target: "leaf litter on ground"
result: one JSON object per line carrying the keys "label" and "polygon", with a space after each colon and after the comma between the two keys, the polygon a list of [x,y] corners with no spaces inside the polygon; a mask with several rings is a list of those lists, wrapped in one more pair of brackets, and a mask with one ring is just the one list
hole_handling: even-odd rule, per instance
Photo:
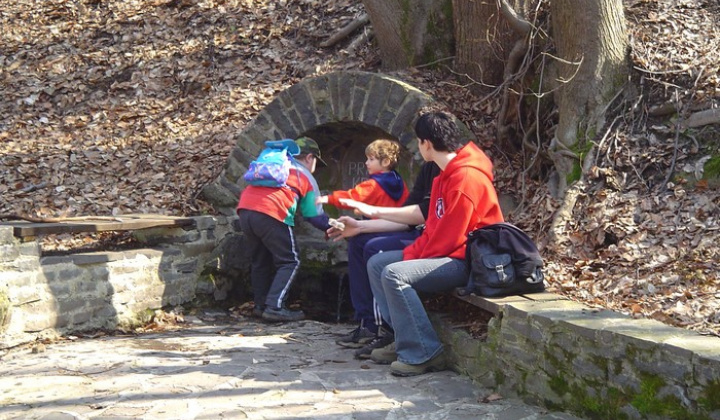
{"label": "leaf litter on ground", "polygon": [[[220,173],[238,134],[277,94],[305,78],[338,70],[381,71],[376,47],[370,42],[348,55],[349,38],[326,50],[318,45],[364,12],[360,1],[262,0],[191,0],[68,1],[0,0],[0,206],[0,215],[66,216],[147,213],[178,215],[214,214],[212,207],[201,199],[199,191]],[[694,110],[717,106],[720,99],[720,54],[717,18],[720,6],[704,1],[654,2],[625,0],[635,77],[643,92],[642,112],[628,111],[598,153],[597,165],[587,175],[562,242],[549,244],[547,233],[560,202],[552,198],[543,180],[521,178],[523,164],[492,147],[498,97],[484,101],[447,68],[417,68],[391,73],[432,95],[465,122],[495,161],[497,190],[514,196],[524,204],[507,218],[532,233],[544,252],[550,290],[587,304],[653,319],[706,334],[720,335],[720,295],[718,291],[719,189],[703,181],[701,172],[709,154],[698,139],[720,139],[718,126],[706,126],[679,136],[671,118],[653,118],[656,109],[676,109],[691,101]],[[59,251],[131,241],[106,234],[47,237],[43,249]],[[664,184],[671,167],[683,177]]]}

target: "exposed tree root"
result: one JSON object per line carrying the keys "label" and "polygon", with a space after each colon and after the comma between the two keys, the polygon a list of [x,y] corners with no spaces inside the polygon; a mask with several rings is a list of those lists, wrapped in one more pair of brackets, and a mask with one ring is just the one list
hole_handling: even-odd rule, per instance
{"label": "exposed tree root", "polygon": [[714,108],[694,113],[689,116],[682,124],[683,127],[688,128],[694,128],[706,125],[713,124],[720,124],[720,109]]}

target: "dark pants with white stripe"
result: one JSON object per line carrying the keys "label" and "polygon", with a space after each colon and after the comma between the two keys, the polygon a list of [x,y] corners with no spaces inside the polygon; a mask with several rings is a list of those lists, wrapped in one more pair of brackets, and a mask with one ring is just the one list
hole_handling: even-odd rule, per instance
{"label": "dark pants with white stripe", "polygon": [[251,258],[251,282],[255,304],[261,306],[265,305],[276,308],[282,307],[286,300],[288,292],[300,266],[299,253],[297,249],[293,228],[263,213],[242,209],[238,212],[240,225],[245,237],[246,249]]}
{"label": "dark pants with white stripe", "polygon": [[367,263],[370,258],[377,253],[392,250],[402,250],[413,242],[420,235],[416,230],[404,232],[387,232],[360,234],[348,239],[348,275],[350,296],[355,312],[355,319],[361,322],[363,326],[372,332],[376,332],[382,321],[378,311],[376,311],[373,296],[368,277]]}

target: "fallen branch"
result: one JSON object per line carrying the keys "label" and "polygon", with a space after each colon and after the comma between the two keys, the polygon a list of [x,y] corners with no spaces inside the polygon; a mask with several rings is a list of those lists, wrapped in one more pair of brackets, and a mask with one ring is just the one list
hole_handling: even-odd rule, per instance
{"label": "fallen branch", "polygon": [[686,119],[685,119],[681,125],[685,128],[693,128],[711,124],[720,124],[720,109],[716,108],[697,112],[691,115]]}
{"label": "fallen branch", "polygon": [[49,185],[45,182],[43,182],[39,184],[32,184],[28,186],[21,189],[20,191],[24,193],[27,193],[32,192],[46,187]]}
{"label": "fallen branch", "polygon": [[362,14],[362,15],[345,26],[338,31],[327,40],[321,43],[319,47],[326,48],[331,47],[339,42],[348,36],[357,29],[362,26],[366,25],[369,21],[369,16],[366,14]]}
{"label": "fallen branch", "polygon": [[345,50],[351,55],[353,55],[356,49],[362,45],[368,42],[374,35],[373,30],[366,30],[354,39]]}

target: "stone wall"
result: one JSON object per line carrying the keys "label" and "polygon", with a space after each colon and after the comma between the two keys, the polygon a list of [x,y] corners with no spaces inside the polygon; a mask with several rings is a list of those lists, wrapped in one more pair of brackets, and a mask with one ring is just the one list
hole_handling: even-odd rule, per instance
{"label": "stone wall", "polygon": [[[593,309],[578,303],[560,299],[530,301],[520,299],[497,306],[497,315],[490,321],[487,339],[480,340],[452,327],[441,316],[434,319],[455,369],[507,397],[521,397],[527,402],[563,411],[571,411],[588,418],[615,419],[720,419],[720,338],[706,336],[646,319],[636,319],[610,311]],[[179,305],[190,306],[206,299],[212,301],[226,299],[232,279],[246,278],[248,260],[243,255],[242,236],[231,227],[234,217],[197,217],[193,228],[155,228],[136,231],[136,237],[147,247],[132,250],[42,257],[37,241],[22,242],[12,236],[12,227],[0,226],[0,349],[27,342],[49,335],[68,334],[101,328],[111,329],[146,321],[155,309]],[[323,241],[308,241],[304,244],[302,292],[311,295],[304,301],[312,301],[326,293],[328,302],[337,302],[338,270],[346,253]]]}
{"label": "stone wall", "polygon": [[443,325],[448,322],[439,317],[435,320],[452,357],[456,370],[469,376],[484,386],[496,388],[501,395],[522,397],[526,402],[554,409],[569,411],[594,419],[720,419],[720,338],[702,335],[647,319],[637,319],[611,311],[594,309],[575,302],[560,299],[546,302],[515,302],[501,306],[498,316],[490,320],[487,340],[474,340],[466,333]]}
{"label": "stone wall", "polygon": [[207,276],[202,275],[209,265],[217,264],[213,252],[232,231],[227,218],[196,217],[193,229],[173,228],[153,228],[136,231],[135,235],[146,248],[112,252],[79,253],[63,256],[41,256],[39,243],[35,240],[25,242],[13,237],[13,227],[0,225],[0,349],[29,341],[48,334],[60,334],[104,328],[112,329],[137,323],[157,308],[186,304],[204,294],[212,296],[222,285],[208,284]]}
{"label": "stone wall", "polygon": [[[202,216],[193,218],[192,228],[168,227],[135,230],[132,234],[139,244],[136,249],[108,252],[76,253],[60,256],[42,256],[39,242],[35,240],[26,241],[13,237],[13,227],[0,225],[0,349],[32,341],[47,336],[63,335],[100,329],[117,329],[147,323],[157,309],[165,308],[219,305],[221,301],[252,301],[249,283],[249,257],[244,253],[244,237],[233,226],[237,216]],[[341,308],[345,317],[351,309],[346,289],[342,300],[338,301],[342,277],[346,270],[347,252],[344,243],[315,239],[306,231],[310,228],[301,224],[297,229],[301,242],[301,269],[291,295],[293,299],[312,303],[306,312],[316,319],[339,316]]]}

